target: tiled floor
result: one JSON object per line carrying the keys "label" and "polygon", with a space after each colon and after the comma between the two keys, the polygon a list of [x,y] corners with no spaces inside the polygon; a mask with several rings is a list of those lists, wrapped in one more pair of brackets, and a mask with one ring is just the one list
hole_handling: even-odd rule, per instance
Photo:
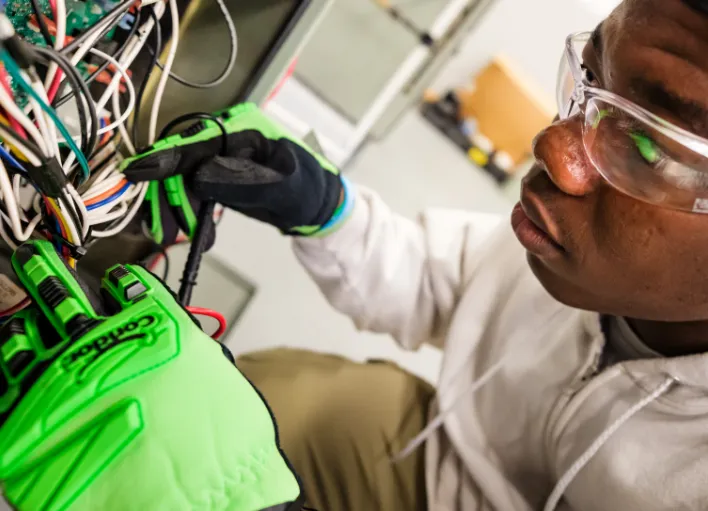
{"label": "tiled floor", "polygon": [[[437,379],[440,356],[433,348],[425,348],[416,353],[404,353],[386,336],[357,332],[349,320],[331,309],[297,262],[289,247],[289,241],[270,228],[230,212],[220,226],[217,243],[213,253],[257,285],[256,295],[237,326],[230,333],[227,343],[236,354],[281,345],[294,346],[343,354],[358,360],[369,358],[389,358],[432,381]],[[345,171],[352,180],[377,190],[394,210],[412,218],[427,207],[463,208],[503,214],[512,209],[511,190],[504,194],[491,179],[470,164],[466,157],[423,120],[415,111],[406,116],[393,132],[384,140],[368,144]],[[213,289],[213,293],[229,293],[227,288]]]}

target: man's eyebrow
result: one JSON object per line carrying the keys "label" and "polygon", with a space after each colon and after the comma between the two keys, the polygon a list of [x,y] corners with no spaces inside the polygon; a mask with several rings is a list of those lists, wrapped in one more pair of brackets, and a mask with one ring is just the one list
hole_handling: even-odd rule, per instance
{"label": "man's eyebrow", "polygon": [[602,29],[603,23],[600,23],[595,29],[592,33],[591,37],[591,41],[595,50],[597,54],[600,59],[602,58],[603,50],[603,46]]}
{"label": "man's eyebrow", "polygon": [[648,104],[656,106],[670,113],[687,124],[693,132],[702,136],[707,136],[708,120],[708,109],[700,103],[685,99],[667,89],[660,83],[639,78],[635,78],[631,83],[632,89],[634,93],[646,99]]}

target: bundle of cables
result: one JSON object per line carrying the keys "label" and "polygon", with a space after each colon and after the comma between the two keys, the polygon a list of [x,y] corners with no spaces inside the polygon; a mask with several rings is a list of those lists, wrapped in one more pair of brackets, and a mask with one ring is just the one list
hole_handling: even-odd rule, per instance
{"label": "bundle of cables", "polygon": [[[13,249],[33,236],[52,240],[69,265],[75,269],[78,260],[94,240],[117,235],[135,219],[149,187],[147,183],[135,184],[128,182],[119,171],[121,158],[136,153],[134,141],[138,133],[138,113],[149,77],[156,67],[162,70],[150,109],[147,140],[150,145],[156,140],[158,114],[168,80],[172,79],[185,86],[207,88],[220,84],[233,70],[237,49],[236,29],[223,0],[215,0],[224,16],[232,42],[226,67],[219,77],[207,83],[196,83],[176,75],[172,70],[178,46],[180,21],[177,0],[112,0],[101,4],[111,6],[99,20],[77,35],[67,34],[67,0],[29,0],[34,13],[32,20],[42,38],[42,44],[20,38],[7,15],[0,13],[0,237]],[[131,66],[147,42],[151,39],[152,61],[141,84],[136,87],[132,80]],[[159,62],[162,39],[160,20],[169,11],[171,29],[170,44],[163,63]],[[126,32],[123,42],[111,53],[99,49],[109,47],[118,25]],[[40,2],[50,8],[44,13]]]}

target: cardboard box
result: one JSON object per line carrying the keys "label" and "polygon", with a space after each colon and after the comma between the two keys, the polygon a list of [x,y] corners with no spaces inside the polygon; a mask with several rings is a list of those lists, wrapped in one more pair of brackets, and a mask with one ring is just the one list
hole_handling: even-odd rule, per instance
{"label": "cardboard box", "polygon": [[527,79],[504,57],[497,57],[476,77],[473,88],[456,90],[461,106],[461,117],[466,118],[473,117],[477,119],[480,132],[492,141],[497,151],[506,151],[517,166],[531,155],[532,141],[537,134],[551,123],[556,114],[553,100],[542,93]]}

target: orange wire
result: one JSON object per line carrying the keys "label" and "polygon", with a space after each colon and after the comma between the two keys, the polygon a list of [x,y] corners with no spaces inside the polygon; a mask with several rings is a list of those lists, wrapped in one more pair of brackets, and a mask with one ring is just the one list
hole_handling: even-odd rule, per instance
{"label": "orange wire", "polygon": [[123,180],[112,188],[102,193],[95,197],[86,200],[84,203],[87,207],[113,195],[119,191],[127,182],[127,180]]}

